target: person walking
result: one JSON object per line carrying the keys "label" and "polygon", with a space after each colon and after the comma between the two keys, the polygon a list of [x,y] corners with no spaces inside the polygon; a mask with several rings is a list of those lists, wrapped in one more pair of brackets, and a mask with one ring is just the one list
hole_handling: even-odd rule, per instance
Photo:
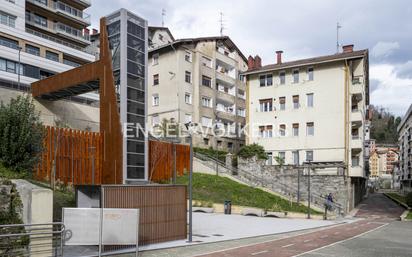
{"label": "person walking", "polygon": [[327,212],[328,210],[332,210],[332,203],[334,203],[334,201],[332,193],[330,193],[326,196],[325,203],[325,207],[324,220],[327,220]]}

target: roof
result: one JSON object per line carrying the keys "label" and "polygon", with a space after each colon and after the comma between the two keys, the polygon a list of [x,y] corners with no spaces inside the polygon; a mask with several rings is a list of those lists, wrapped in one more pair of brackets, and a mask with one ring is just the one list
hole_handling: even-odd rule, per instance
{"label": "roof", "polygon": [[173,41],[175,41],[175,38],[174,38],[172,33],[171,32],[168,27],[153,26],[149,26],[148,29],[149,33],[152,33],[157,30],[165,30],[170,36]]}
{"label": "roof", "polygon": [[244,61],[247,62],[247,58],[244,55],[231,39],[227,36],[212,36],[210,37],[204,37],[190,38],[178,39],[173,42],[161,46],[157,48],[155,48],[149,51],[149,53],[151,53],[169,49],[169,48],[172,49],[177,46],[185,44],[190,44],[202,42],[207,41],[215,41],[219,40],[224,42],[224,44],[230,49],[228,50],[233,50],[237,51]]}
{"label": "roof", "polygon": [[362,58],[368,55],[368,51],[366,48],[365,50],[361,50],[345,53],[340,53],[336,54],[317,57],[298,60],[286,62],[282,62],[281,64],[271,64],[260,67],[262,68],[257,68],[247,71],[243,73],[244,75],[260,73],[261,72],[276,70],[295,67],[322,63],[331,62],[348,59]]}
{"label": "roof", "polygon": [[397,131],[400,132],[400,131],[404,125],[405,125],[407,120],[411,117],[412,117],[412,103],[402,119],[399,125],[398,126]]}

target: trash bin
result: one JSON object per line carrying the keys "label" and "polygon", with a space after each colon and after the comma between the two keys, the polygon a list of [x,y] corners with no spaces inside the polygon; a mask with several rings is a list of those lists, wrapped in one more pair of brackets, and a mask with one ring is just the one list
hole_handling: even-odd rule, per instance
{"label": "trash bin", "polygon": [[229,200],[225,200],[224,203],[224,214],[231,214],[231,201]]}

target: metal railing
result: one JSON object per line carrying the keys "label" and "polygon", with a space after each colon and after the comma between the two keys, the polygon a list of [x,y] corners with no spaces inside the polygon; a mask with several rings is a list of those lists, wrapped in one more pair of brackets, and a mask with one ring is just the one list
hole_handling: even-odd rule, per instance
{"label": "metal railing", "polygon": [[85,23],[90,24],[91,22],[91,18],[90,14],[84,12],[78,9],[59,1],[55,2],[52,2],[51,5],[50,5],[38,0],[29,0],[27,1],[43,8],[45,8],[53,12],[59,12],[65,15],[67,15],[74,19],[79,20]]}
{"label": "metal railing", "polygon": [[[308,193],[306,189],[308,189],[303,187],[303,182],[301,188],[290,184],[286,184],[276,180],[267,178],[262,175],[255,174],[232,166],[226,165],[226,163],[213,157],[202,154],[195,152],[194,157],[202,161],[204,165],[210,168],[214,169],[218,168],[217,174],[224,173],[237,179],[253,187],[260,186],[282,195],[289,198],[290,197],[297,201],[299,198],[302,203],[305,199],[307,200]],[[310,194],[310,203],[321,209],[325,208],[326,196],[312,191]],[[338,216],[344,216],[344,209],[342,205],[335,202],[331,203],[332,211]],[[302,174],[301,177],[302,179],[308,176]]]}
{"label": "metal railing", "polygon": [[19,256],[50,256],[54,257],[63,256],[63,247],[64,233],[65,229],[63,223],[59,222],[54,223],[36,224],[22,224],[0,225],[0,256],[10,257]]}

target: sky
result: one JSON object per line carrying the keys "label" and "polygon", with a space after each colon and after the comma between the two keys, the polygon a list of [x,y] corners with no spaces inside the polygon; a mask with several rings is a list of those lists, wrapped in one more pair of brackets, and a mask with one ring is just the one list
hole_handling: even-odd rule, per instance
{"label": "sky", "polygon": [[202,0],[92,0],[92,6],[85,11],[92,15],[92,26],[98,28],[99,17],[104,16],[121,8],[126,8],[148,20],[150,26],[162,26],[162,8],[167,12],[164,18],[165,24],[176,38],[220,35],[220,13],[223,13],[224,27],[223,34],[229,36],[246,56],[259,54],[263,65],[275,62],[275,50],[283,50],[283,60],[287,61],[336,53],[336,22],[340,23],[340,45],[355,44],[355,50],[369,49],[370,67],[370,94],[371,104],[381,106],[398,116],[403,116],[412,102],[412,6],[408,0],[289,0],[285,1],[275,0]]}

